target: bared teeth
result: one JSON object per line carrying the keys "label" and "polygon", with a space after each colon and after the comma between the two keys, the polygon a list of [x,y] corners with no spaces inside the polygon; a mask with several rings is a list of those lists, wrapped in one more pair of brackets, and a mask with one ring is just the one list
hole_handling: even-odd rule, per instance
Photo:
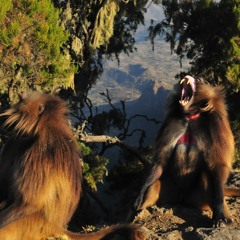
{"label": "bared teeth", "polygon": [[[182,84],[187,80],[185,78],[181,80],[180,83],[181,84]],[[190,84],[190,80],[188,78],[186,83],[189,84]]]}
{"label": "bared teeth", "polygon": [[191,85],[193,93],[194,92],[196,91],[195,79],[192,77],[188,75],[186,75],[180,82],[180,84],[183,84],[184,82]]}
{"label": "bared teeth", "polygon": [[187,79],[187,82],[185,83],[190,84],[194,81],[194,78],[190,76],[185,76],[180,82],[180,84],[184,83]]}
{"label": "bared teeth", "polygon": [[185,80],[185,78],[181,80],[180,83],[180,85],[181,83],[182,85]]}
{"label": "bared teeth", "polygon": [[182,106],[186,106],[187,105],[189,101],[187,100],[179,100],[179,102]]}
{"label": "bared teeth", "polygon": [[[193,95],[194,92],[195,94],[196,88],[195,79],[192,77],[188,75],[184,77],[180,82],[180,84],[184,84],[182,88],[182,93],[181,97],[182,96],[180,100],[179,101],[179,102],[182,106],[186,106],[189,102]],[[190,91],[190,88],[191,88],[192,91]],[[190,87],[187,86],[188,85],[190,85]]]}

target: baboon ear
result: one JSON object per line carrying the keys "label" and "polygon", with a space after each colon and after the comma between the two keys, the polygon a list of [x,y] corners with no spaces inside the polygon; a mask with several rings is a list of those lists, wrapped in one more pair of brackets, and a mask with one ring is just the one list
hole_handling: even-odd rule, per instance
{"label": "baboon ear", "polygon": [[40,115],[44,112],[45,106],[44,104],[40,104],[38,110],[39,115]]}

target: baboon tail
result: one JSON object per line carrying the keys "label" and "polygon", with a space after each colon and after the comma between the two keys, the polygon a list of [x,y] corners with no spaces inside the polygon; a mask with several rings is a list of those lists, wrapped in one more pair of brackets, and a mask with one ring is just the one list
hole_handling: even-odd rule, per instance
{"label": "baboon tail", "polygon": [[97,232],[92,233],[80,234],[67,231],[65,234],[73,240],[108,240],[112,239],[113,236],[117,235],[122,238],[118,239],[127,240],[143,240],[145,239],[144,235],[140,231],[138,226],[133,224],[120,224],[122,225],[117,225],[109,227],[106,228]]}
{"label": "baboon tail", "polygon": [[231,197],[239,197],[240,195],[240,188],[224,188],[224,196]]}

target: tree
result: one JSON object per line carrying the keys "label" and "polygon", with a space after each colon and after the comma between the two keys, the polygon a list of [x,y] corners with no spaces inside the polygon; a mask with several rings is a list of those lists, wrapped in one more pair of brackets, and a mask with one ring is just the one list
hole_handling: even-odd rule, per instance
{"label": "tree", "polygon": [[7,95],[12,103],[18,99],[18,95],[29,89],[33,90],[36,89],[48,92],[60,87],[73,85],[73,79],[74,69],[71,64],[71,60],[69,56],[62,53],[61,48],[63,44],[67,40],[69,35],[59,23],[59,10],[55,9],[50,0],[11,0],[4,0],[0,2],[0,59],[1,67],[0,74],[1,78],[0,87],[2,96]]}
{"label": "tree", "polygon": [[163,0],[162,3],[166,18],[161,22],[150,27],[150,37],[153,42],[157,34],[165,33],[166,40],[170,42],[172,51],[176,52],[181,58],[185,57],[189,58],[192,66],[190,72],[197,76],[201,76],[214,84],[222,83],[236,92],[240,90],[239,79],[239,10],[240,12],[239,0],[223,0],[219,1],[207,0],[194,0],[190,1],[176,0],[167,1]]}
{"label": "tree", "polygon": [[231,47],[228,53],[229,55],[230,60],[228,64],[226,75],[227,78],[231,83],[234,87],[236,92],[238,92],[240,88],[240,39],[239,35],[240,31],[240,1],[238,0],[235,5],[233,11],[235,15],[237,20],[238,34],[231,39],[230,41]]}
{"label": "tree", "polygon": [[86,98],[88,91],[95,82],[103,70],[102,61],[104,56],[110,58],[114,55],[118,58],[119,53],[123,51],[127,54],[134,51],[134,39],[133,34],[139,24],[144,22],[144,14],[148,1],[124,0],[77,1],[43,0],[39,1],[35,0],[3,0],[0,4],[0,54],[1,70],[0,75],[2,79],[1,84],[1,93],[12,101],[16,101],[18,95],[25,89],[36,89],[47,92],[54,91],[57,89],[69,89],[64,93],[65,97],[69,98],[76,92],[78,97]]}
{"label": "tree", "polygon": [[68,49],[70,49],[70,54],[77,69],[74,80],[75,88],[78,97],[86,98],[88,91],[96,81],[103,70],[102,62],[104,57],[111,58],[114,56],[118,59],[119,54],[122,52],[128,54],[134,51],[134,45],[135,41],[133,35],[139,24],[143,24],[144,20],[144,13],[146,10],[147,0],[135,1],[137,0],[106,0],[94,1],[96,0],[86,1],[81,0],[77,1],[71,0],[67,2],[56,0],[54,0],[54,5],[62,10],[61,19],[62,23],[68,30],[70,34],[67,44]]}

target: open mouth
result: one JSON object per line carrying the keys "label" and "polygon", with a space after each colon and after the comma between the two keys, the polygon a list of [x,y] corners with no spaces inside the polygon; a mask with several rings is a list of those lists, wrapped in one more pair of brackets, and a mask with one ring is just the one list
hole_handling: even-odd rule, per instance
{"label": "open mouth", "polygon": [[193,96],[196,91],[196,80],[192,77],[188,75],[187,74],[180,82],[181,86],[182,84],[181,99],[180,98],[179,102],[182,106],[186,106],[189,103]]}

